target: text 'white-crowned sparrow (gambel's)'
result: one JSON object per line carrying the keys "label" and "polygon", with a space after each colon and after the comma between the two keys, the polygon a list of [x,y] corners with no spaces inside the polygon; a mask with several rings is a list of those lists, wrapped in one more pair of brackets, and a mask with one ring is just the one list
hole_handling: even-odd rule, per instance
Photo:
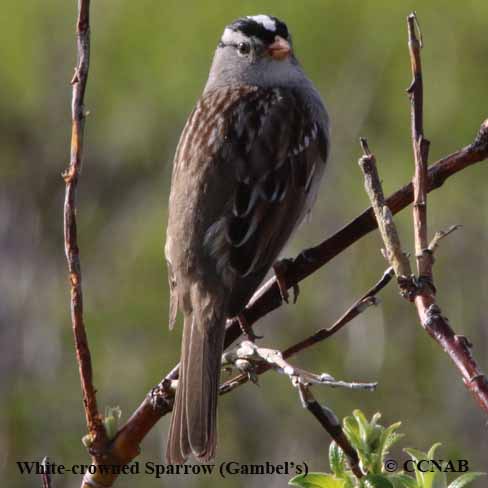
{"label": "text 'white-crowned sparrow (gambel's)'", "polygon": [[174,158],[165,249],[170,283],[170,328],[174,325],[178,309],[183,313],[184,323],[179,378],[166,453],[167,463],[184,463],[190,454],[204,462],[214,458],[216,446],[216,408],[226,319],[239,315],[297,227],[310,210],[316,198],[329,150],[329,126],[327,112],[315,87],[307,77],[293,53],[291,39],[286,25],[275,17],[264,15],[239,18],[226,27],[216,50],[205,89],[183,130]]}

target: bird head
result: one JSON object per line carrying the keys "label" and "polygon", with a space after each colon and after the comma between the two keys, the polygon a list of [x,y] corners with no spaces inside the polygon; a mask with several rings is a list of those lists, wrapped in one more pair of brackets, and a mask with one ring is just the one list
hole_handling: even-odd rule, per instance
{"label": "bird head", "polygon": [[226,26],[216,50],[209,77],[207,88],[225,85],[246,83],[261,86],[277,86],[290,84],[290,80],[302,77],[301,70],[295,57],[293,51],[291,36],[285,23],[275,17],[267,15],[256,15],[239,18]]}

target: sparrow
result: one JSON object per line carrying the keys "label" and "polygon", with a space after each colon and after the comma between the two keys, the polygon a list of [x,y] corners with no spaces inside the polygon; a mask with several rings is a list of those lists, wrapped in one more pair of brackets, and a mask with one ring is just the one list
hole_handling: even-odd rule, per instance
{"label": "sparrow", "polygon": [[181,134],[173,163],[165,253],[167,263],[170,293],[170,329],[174,326],[178,310],[182,313],[184,321],[179,374],[166,452],[167,464],[183,464],[191,454],[200,462],[207,462],[215,457],[217,438],[217,402],[226,320],[239,315],[278,257],[283,248],[315,202],[329,151],[329,119],[320,95],[301,67],[293,51],[291,36],[285,23],[270,15],[256,15],[239,18],[226,27],[216,49],[206,85]]}

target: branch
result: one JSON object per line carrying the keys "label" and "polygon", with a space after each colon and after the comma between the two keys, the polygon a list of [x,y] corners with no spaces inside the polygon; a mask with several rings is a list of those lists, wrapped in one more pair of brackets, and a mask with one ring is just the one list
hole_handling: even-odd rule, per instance
{"label": "branch", "polygon": [[[281,277],[289,290],[301,281],[311,275],[364,236],[377,228],[377,223],[373,209],[369,207],[341,229],[318,245],[302,252],[293,260],[288,261]],[[428,192],[441,187],[448,178],[468,167],[488,158],[488,118],[481,125],[473,143],[439,160],[428,169]],[[273,277],[260,287],[242,313],[248,325],[252,325],[267,314],[280,307],[283,303],[281,293],[275,277]],[[413,200],[413,186],[410,182],[388,197],[385,203],[393,215],[407,207]],[[242,329],[237,319],[228,320],[225,339],[225,347],[229,346],[242,335]],[[165,378],[175,380],[178,376],[178,364],[171,371]]]}
{"label": "branch", "polygon": [[84,99],[89,66],[90,35],[89,20],[89,0],[79,0],[78,7],[77,34],[77,55],[78,61],[72,81],[72,120],[71,155],[68,169],[62,174],[66,185],[64,208],[64,230],[65,252],[68,265],[71,297],[71,318],[82,389],[86,420],[94,454],[102,451],[107,442],[105,431],[98,411],[96,399],[96,391],[93,384],[91,360],[83,316],[83,302],[81,269],[77,236],[76,211],[76,199],[77,185],[81,170],[83,149],[83,141],[85,116]]}
{"label": "branch", "polygon": [[[381,279],[346,311],[333,325],[328,328],[320,329],[310,336],[284,350],[282,354],[283,358],[287,359],[308,348],[328,338],[340,330],[368,308],[378,303],[376,296],[391,280],[393,276],[393,271],[390,266],[384,273]],[[221,394],[227,393],[239,386],[247,382],[249,379],[248,375],[242,374],[227,381],[221,385],[220,390]],[[260,375],[270,370],[272,366],[268,364],[260,364],[255,371],[255,375]]]}
{"label": "branch", "polygon": [[248,373],[253,370],[255,362],[263,362],[287,375],[290,379],[294,387],[298,388],[302,406],[308,410],[318,421],[335,442],[341,447],[348,458],[351,468],[356,477],[361,478],[363,474],[360,468],[358,455],[343,432],[341,425],[333,411],[320,405],[313,396],[310,388],[312,384],[317,384],[354,389],[375,390],[377,383],[348,383],[336,380],[325,372],[319,375],[293,366],[284,359],[283,354],[276,350],[258,347],[254,342],[244,341],[234,353],[226,353],[228,359],[236,365],[240,362],[239,368],[245,369]]}
{"label": "branch", "polygon": [[488,413],[488,380],[479,368],[472,356],[470,349],[472,345],[465,337],[456,335],[450,326],[447,318],[443,316],[435,298],[436,290],[433,280],[433,251],[441,238],[452,232],[453,228],[446,232],[436,235],[430,245],[428,245],[427,210],[427,155],[430,144],[424,139],[422,118],[423,112],[423,95],[420,50],[421,44],[417,39],[415,29],[415,23],[418,27],[417,16],[413,13],[407,17],[409,41],[409,47],[412,69],[413,81],[409,91],[412,109],[412,135],[415,163],[415,173],[413,181],[414,193],[414,202],[413,217],[419,288],[414,300],[421,323],[430,336],[436,340],[450,357],[461,372],[465,384],[483,409]]}
{"label": "branch", "polygon": [[363,474],[360,465],[360,461],[357,453],[348,440],[343,431],[341,425],[334,412],[318,403],[312,394],[309,388],[305,385],[299,385],[299,392],[302,405],[305,408],[315,417],[342,450],[347,457],[351,469],[357,478],[362,478]]}
{"label": "branch", "polygon": [[386,204],[376,167],[374,155],[370,153],[369,148],[365,139],[361,138],[360,143],[363,149],[365,156],[358,161],[363,171],[365,178],[365,188],[372,204],[375,215],[381,214],[382,218],[377,220],[380,233],[386,248],[385,253],[385,257],[391,265],[397,277],[408,279],[411,275],[410,265],[407,257],[402,250],[398,233],[393,221],[392,212]]}
{"label": "branch", "polygon": [[52,481],[49,470],[49,459],[46,455],[46,457],[44,457],[41,463],[42,469],[41,477],[42,483],[42,488],[52,488]]}
{"label": "branch", "polygon": [[432,268],[433,264],[432,255],[427,249],[428,242],[427,221],[427,162],[430,142],[424,138],[423,125],[423,85],[420,50],[423,43],[417,38],[416,27],[418,27],[420,39],[421,35],[416,14],[412,13],[407,17],[408,33],[408,44],[413,78],[410,86],[407,90],[411,104],[411,120],[412,142],[415,164],[415,175],[413,181],[414,197],[413,216],[415,243],[415,251],[419,278],[427,283],[432,283]]}
{"label": "branch", "polygon": [[[251,341],[243,341],[235,350],[226,352],[223,357],[224,366],[231,364],[244,373],[244,376],[257,384],[257,375],[261,374],[270,369],[275,369],[289,376],[295,387],[297,383],[308,384],[317,384],[326,385],[334,388],[339,387],[355,390],[359,389],[372,390],[376,389],[377,383],[364,383],[339,381],[327,373],[318,374],[293,366],[285,360],[285,354],[278,350],[260,347]],[[228,393],[246,381],[238,382],[231,380],[220,386],[220,394]],[[239,375],[236,379],[240,379]]]}
{"label": "branch", "polygon": [[[471,344],[465,337],[456,335],[449,325],[447,318],[443,317],[434,297],[434,286],[418,286],[422,282],[404,281],[401,276],[397,275],[398,283],[403,296],[415,303],[422,327],[434,338],[452,360],[461,373],[464,382],[484,411],[488,412],[488,379],[484,376],[470,352]],[[375,159],[372,154],[364,154],[359,162],[366,180],[372,179],[371,187],[373,191],[368,194],[372,202],[381,198],[381,183],[377,173]],[[385,220],[385,214],[378,210],[375,214],[378,221]],[[381,222],[380,227],[387,224]],[[395,224],[391,221],[393,228]]]}
{"label": "branch", "polygon": [[[289,289],[318,270],[357,241],[378,227],[373,209],[369,207],[344,227],[315,247],[306,250],[301,253],[292,261],[288,262],[282,277]],[[428,175],[428,192],[441,187],[448,178],[469,166],[484,160],[488,157],[488,118],[482,124],[473,143],[441,159],[429,168]],[[274,276],[264,284],[255,294],[243,313],[248,324],[251,325],[283,304],[279,287]],[[411,183],[404,186],[387,198],[385,203],[394,215],[408,206],[413,200],[413,187]],[[226,348],[241,336],[241,328],[237,320],[230,320],[227,326],[225,343]],[[177,368],[171,372],[171,378],[177,378]]]}

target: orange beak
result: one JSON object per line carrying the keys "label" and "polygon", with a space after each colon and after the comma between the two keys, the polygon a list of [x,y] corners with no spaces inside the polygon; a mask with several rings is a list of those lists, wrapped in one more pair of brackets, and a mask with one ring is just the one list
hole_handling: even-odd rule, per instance
{"label": "orange beak", "polygon": [[268,52],[271,57],[276,60],[284,60],[289,56],[291,52],[291,48],[289,42],[280,36],[276,36],[274,41],[268,48]]}

